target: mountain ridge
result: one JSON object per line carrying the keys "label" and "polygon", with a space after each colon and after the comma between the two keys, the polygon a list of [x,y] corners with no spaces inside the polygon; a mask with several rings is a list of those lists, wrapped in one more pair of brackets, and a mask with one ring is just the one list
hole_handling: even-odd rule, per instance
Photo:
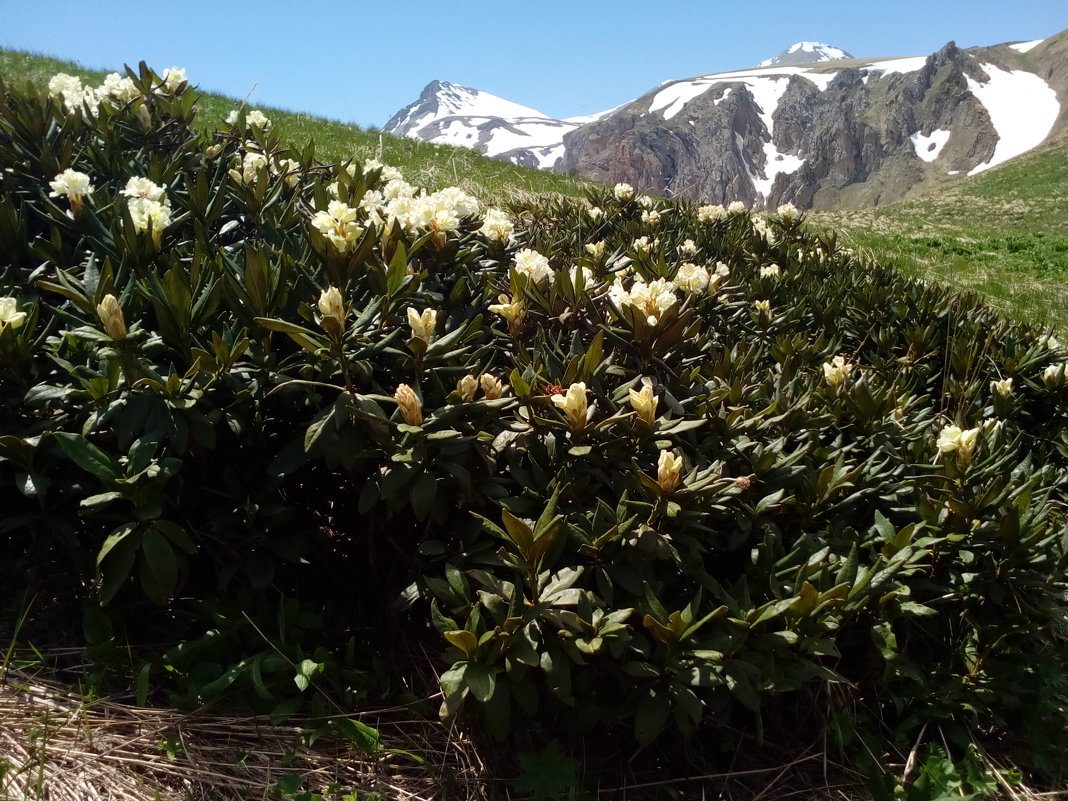
{"label": "mountain ridge", "polygon": [[449,106],[427,90],[453,84],[431,82],[418,100],[393,116],[385,131],[435,142],[464,145],[514,163],[577,174],[596,181],[630,183],[645,191],[722,203],[740,200],[757,209],[789,201],[803,208],[834,208],[843,204],[877,205],[899,199],[920,187],[928,187],[993,167],[1062,133],[1068,125],[1068,68],[1065,64],[1068,30],[1047,39],[962,49],[951,42],[931,55],[899,58],[857,58],[842,49],[816,42],[799,42],[756,67],[665,82],[628,103],[589,118],[554,120],[528,107],[510,104],[522,112],[508,116],[478,114],[481,92],[460,86],[474,102]]}

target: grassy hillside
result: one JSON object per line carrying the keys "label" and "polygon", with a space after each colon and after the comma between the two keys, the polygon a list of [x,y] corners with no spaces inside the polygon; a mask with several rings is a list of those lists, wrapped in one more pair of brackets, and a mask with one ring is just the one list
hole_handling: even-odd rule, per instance
{"label": "grassy hillside", "polygon": [[1019,157],[1001,167],[963,180],[944,190],[873,209],[815,213],[810,218],[817,224],[838,230],[855,248],[872,251],[882,263],[892,263],[910,275],[940,281],[962,289],[979,291],[1010,316],[1053,325],[1062,331],[1068,330],[1068,140],[1062,139]]}
{"label": "grassy hillside", "polygon": [[[355,125],[294,112],[256,105],[265,111],[284,140],[302,144],[312,140],[316,146],[316,157],[327,163],[354,158],[360,161],[379,153],[383,161],[402,170],[412,183],[435,190],[449,186],[459,186],[489,203],[499,203],[525,192],[554,192],[570,196],[578,196],[584,184],[572,178],[509,164],[485,157],[467,148],[437,145],[392,136],[373,129],[363,129]],[[33,53],[0,49],[0,79],[10,84],[20,84],[29,81],[43,88],[57,71],[75,75],[94,85],[103,81],[106,71],[87,69],[77,64]],[[219,125],[240,100],[212,93],[202,93],[199,103],[201,123],[207,128]],[[210,78],[190,74],[191,83]],[[113,71],[121,71],[123,65],[114,65]]]}

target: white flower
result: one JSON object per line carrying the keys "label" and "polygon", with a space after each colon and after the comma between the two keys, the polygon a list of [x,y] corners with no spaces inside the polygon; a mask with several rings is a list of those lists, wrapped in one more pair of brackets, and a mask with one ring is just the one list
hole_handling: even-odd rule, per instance
{"label": "white flower", "polygon": [[965,463],[970,462],[974,451],[980,429],[976,428],[964,430],[955,425],[948,425],[943,428],[938,437],[936,445],[940,453],[956,453],[959,460]]}
{"label": "white flower", "polygon": [[710,293],[715,292],[724,280],[729,277],[729,267],[721,261],[716,264],[715,270],[710,270],[709,283],[708,289]]}
{"label": "white flower", "polygon": [[1047,335],[1042,337],[1038,341],[1039,345],[1047,348],[1052,351],[1058,351],[1062,344],[1052,335]]}
{"label": "white flower", "polygon": [[1043,373],[1043,381],[1047,388],[1051,389],[1064,384],[1068,375],[1068,362],[1064,362],[1057,364],[1053,364],[1046,367]]}
{"label": "white flower", "polygon": [[95,90],[96,98],[100,101],[111,99],[123,105],[140,96],[139,91],[131,78],[117,73],[111,73],[106,76],[102,85]]}
{"label": "white flower", "polygon": [[269,118],[261,111],[257,109],[253,109],[246,114],[246,125],[251,128],[256,128],[265,131],[270,130],[272,124]]}
{"label": "white flower", "polygon": [[121,194],[130,198],[140,198],[162,203],[166,202],[165,193],[165,188],[158,185],[149,179],[144,177],[131,177],[128,180]]}
{"label": "white flower", "polygon": [[993,393],[1003,399],[1007,399],[1012,396],[1013,388],[1013,378],[1009,377],[1000,380],[992,381],[990,386]]}
{"label": "white flower", "polygon": [[569,272],[570,279],[573,286],[577,289],[591,287],[595,281],[594,273],[589,268],[582,266],[572,265]]}
{"label": "white flower", "polygon": [[641,219],[644,224],[653,225],[657,225],[660,221],[661,215],[657,210],[653,209],[641,212]]}
{"label": "white flower", "polygon": [[604,240],[600,240],[593,243],[585,243],[584,248],[589,255],[596,261],[600,261],[603,257],[605,249],[605,244]]}
{"label": "white flower", "polygon": [[703,223],[710,223],[723,218],[727,215],[726,209],[721,205],[703,205],[698,208],[697,213],[698,220]]}
{"label": "white flower", "polygon": [[341,254],[347,252],[359,236],[364,232],[356,222],[357,210],[340,201],[331,200],[326,211],[318,211],[311,217],[311,224],[325,236]]}
{"label": "white flower", "polygon": [[139,232],[151,230],[153,239],[158,246],[160,242],[160,236],[163,229],[171,223],[171,210],[169,206],[158,201],[140,197],[131,197],[126,201],[135,230]]}
{"label": "white flower", "polygon": [[169,92],[174,92],[179,86],[187,81],[187,77],[185,69],[178,67],[171,67],[164,70],[162,77],[162,87]]}
{"label": "white flower", "polygon": [[829,362],[824,362],[823,367],[824,377],[826,382],[831,388],[836,390],[843,386],[854,366],[841,355],[837,355]]}
{"label": "white flower", "polygon": [[704,292],[708,286],[710,278],[709,271],[704,267],[691,262],[685,262],[679,268],[674,279],[674,283],[677,288],[692,294],[699,294]]}
{"label": "white flower", "polygon": [[268,166],[268,162],[267,158],[263,153],[249,149],[244,155],[241,162],[241,168],[240,172],[235,170],[230,172],[235,179],[247,184],[251,184],[255,183],[258,177],[260,170]]}
{"label": "white flower", "polygon": [[739,215],[747,212],[747,207],[740,201],[734,201],[727,206],[727,213],[731,215]]}
{"label": "white flower", "polygon": [[25,312],[18,311],[18,303],[17,298],[8,296],[6,297],[0,297],[0,333],[6,326],[14,329],[21,326],[26,316]]}
{"label": "white flower", "polygon": [[68,168],[57,175],[50,183],[51,191],[49,197],[67,196],[72,205],[78,205],[85,196],[92,193],[94,189],[87,174]]}
{"label": "white flower", "polygon": [[508,295],[501,294],[498,298],[499,303],[489,305],[488,310],[493,313],[500,314],[507,321],[510,334],[517,335],[520,333],[525,312],[525,308],[521,297],[513,301]]}
{"label": "white flower", "polygon": [[639,251],[645,253],[649,252],[651,245],[648,236],[642,236],[635,240],[632,245],[635,251]]}
{"label": "white flower", "polygon": [[626,294],[624,302],[638,310],[645,318],[647,323],[652,326],[656,325],[663,314],[677,303],[674,284],[666,279],[660,278],[647,284],[641,280],[636,280]]}
{"label": "white flower", "polygon": [[82,85],[80,78],[64,73],[56,73],[49,81],[48,85],[50,97],[61,99],[65,106],[71,110],[81,107],[85,100],[87,91]]}
{"label": "white flower", "polygon": [[592,206],[587,210],[587,214],[592,221],[596,221],[600,219],[603,215],[603,211],[600,207]]}
{"label": "white flower", "polygon": [[528,248],[524,248],[515,253],[514,260],[516,271],[527,276],[532,283],[539,284],[551,277],[553,273],[548,261],[547,257],[536,251]]}
{"label": "white flower", "polygon": [[778,206],[776,214],[785,221],[792,221],[798,217],[799,211],[794,204],[789,203]]}
{"label": "white flower", "polygon": [[771,316],[771,312],[770,301],[766,299],[762,300],[754,301],[754,309],[758,315],[763,319],[770,320]]}
{"label": "white flower", "polygon": [[299,162],[293,159],[287,158],[278,158],[275,172],[285,177],[283,179],[287,186],[293,187],[299,182],[301,166]]}
{"label": "white flower", "polygon": [[363,171],[365,174],[376,170],[380,170],[380,177],[383,182],[403,181],[403,175],[400,170],[392,166],[384,164],[380,160],[373,158],[368,158],[363,164]]}
{"label": "white flower", "polygon": [[614,188],[613,192],[616,199],[623,201],[630,200],[634,195],[634,189],[629,183],[617,183]]}
{"label": "white flower", "polygon": [[780,277],[780,267],[776,264],[773,264],[761,267],[760,272],[761,277]]}
{"label": "white flower", "polygon": [[697,246],[693,239],[688,238],[678,247],[679,255],[685,258],[694,256],[697,251]]}
{"label": "white flower", "polygon": [[640,195],[635,199],[638,205],[645,209],[651,209],[655,203],[654,199],[647,195]]}
{"label": "white flower", "polygon": [[483,224],[481,231],[487,240],[505,242],[510,240],[514,232],[514,225],[508,214],[499,208],[488,208],[483,217]]}

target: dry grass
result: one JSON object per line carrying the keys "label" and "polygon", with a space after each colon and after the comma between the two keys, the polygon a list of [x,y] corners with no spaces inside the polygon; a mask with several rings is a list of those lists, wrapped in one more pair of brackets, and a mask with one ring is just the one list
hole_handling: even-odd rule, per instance
{"label": "dry grass", "polygon": [[278,797],[275,787],[281,778],[299,774],[303,792],[317,792],[329,798],[390,799],[413,801],[450,797],[474,800],[484,798],[485,771],[467,740],[434,721],[419,718],[402,708],[380,709],[350,716],[380,730],[383,749],[376,754],[361,753],[339,737],[320,738],[311,747],[301,744],[302,735],[319,721],[301,720],[274,727],[263,717],[230,717],[142,708],[106,701],[88,701],[53,685],[10,671],[6,682],[0,685],[0,799],[47,799],[51,801],[147,801],[223,801]]}

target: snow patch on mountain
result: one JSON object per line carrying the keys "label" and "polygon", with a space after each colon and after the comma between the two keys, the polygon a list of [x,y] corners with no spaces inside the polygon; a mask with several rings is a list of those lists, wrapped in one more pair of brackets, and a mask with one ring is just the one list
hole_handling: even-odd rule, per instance
{"label": "snow patch on mountain", "polygon": [[1016,43],[1008,45],[1010,48],[1020,53],[1026,53],[1033,49],[1044,41],[1046,40],[1043,39],[1024,42]]}
{"label": "snow patch on mountain", "polygon": [[1024,71],[1005,71],[991,64],[983,63],[982,68],[990,78],[985,84],[965,75],[970,92],[985,106],[999,137],[994,153],[990,160],[975,167],[967,174],[974,175],[998,165],[1039,145],[1050,133],[1060,113],[1060,105],[1055,91],[1040,76]]}
{"label": "snow patch on mountain", "polygon": [[920,132],[913,133],[910,138],[917,156],[925,162],[932,162],[936,160],[950,137],[951,131],[943,129],[935,129],[930,135],[925,135]]}
{"label": "snow patch on mountain", "polygon": [[854,57],[842,49],[820,42],[801,41],[792,45],[777,56],[759,63],[757,67],[784,66],[813,63],[854,58]]}

